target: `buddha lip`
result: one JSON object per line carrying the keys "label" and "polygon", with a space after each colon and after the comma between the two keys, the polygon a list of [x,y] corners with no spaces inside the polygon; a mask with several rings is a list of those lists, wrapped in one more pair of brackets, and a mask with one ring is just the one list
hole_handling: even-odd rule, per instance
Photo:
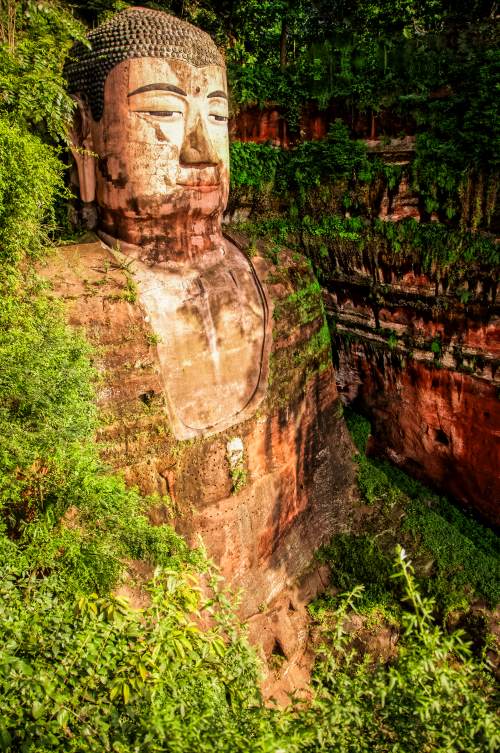
{"label": "buddha lip", "polygon": [[202,165],[199,167],[188,167],[181,164],[177,177],[177,185],[190,188],[197,188],[206,190],[220,186],[220,178],[219,171],[215,165]]}
{"label": "buddha lip", "polygon": [[221,185],[219,182],[215,183],[203,182],[204,183],[187,182],[177,181],[177,185],[187,188],[190,188],[204,190],[209,190],[217,188]]}

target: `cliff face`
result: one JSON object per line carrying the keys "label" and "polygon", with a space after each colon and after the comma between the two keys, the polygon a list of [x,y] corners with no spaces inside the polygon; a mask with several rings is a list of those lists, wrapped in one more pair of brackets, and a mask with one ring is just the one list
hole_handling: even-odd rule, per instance
{"label": "cliff face", "polygon": [[[496,274],[494,269],[478,262],[461,266],[449,260],[425,260],[421,250],[408,245],[397,254],[379,239],[372,238],[363,248],[332,251],[333,261],[324,273],[325,298],[331,321],[338,387],[346,403],[353,402],[372,419],[372,437],[370,451],[386,457],[421,480],[430,482],[442,491],[477,511],[492,523],[499,523],[500,405],[499,401],[500,325]],[[404,182],[390,204],[406,217],[413,204],[413,198]]]}
{"label": "cliff face", "polygon": [[366,304],[367,290],[373,290],[373,278],[360,276],[356,281],[330,282],[326,300],[332,319],[334,349],[337,359],[337,385],[346,402],[353,402],[372,419],[371,452],[386,457],[421,480],[431,482],[442,491],[476,510],[493,523],[500,522],[498,506],[499,490],[499,436],[498,365],[500,354],[500,323],[493,307],[466,307],[450,300],[444,308],[444,301],[430,295],[427,305],[404,277],[384,286],[384,304],[375,310]]}
{"label": "cliff face", "polygon": [[[260,216],[283,216],[289,239],[312,260],[322,286],[331,326],[336,382],[345,404],[354,403],[372,422],[371,452],[384,456],[424,482],[428,482],[492,522],[499,523],[500,409],[500,315],[498,295],[498,270],[494,259],[492,235],[476,230],[467,236],[451,226],[443,209],[431,212],[423,197],[416,193],[412,164],[415,157],[415,137],[406,129],[406,137],[376,139],[366,123],[352,123],[352,131],[363,137],[368,156],[386,167],[388,179],[379,176],[367,184],[356,178],[337,178],[299,187],[302,196],[271,194],[265,205],[241,193],[229,219],[258,221]],[[276,144],[290,146],[282,114],[270,107],[259,113],[252,109],[240,114],[233,124],[233,133],[242,140],[264,141],[266,137]],[[322,138],[335,116],[326,110],[318,120],[312,107],[303,110],[300,137],[309,139]],[[462,225],[476,228],[488,200],[479,181],[475,198],[463,196]],[[294,221],[290,208],[296,212],[299,202],[302,220]],[[388,134],[395,131],[395,122],[388,124]]]}
{"label": "cliff face", "polygon": [[[271,654],[278,647],[291,676],[304,652],[307,634],[305,605],[324,585],[320,569],[314,563],[314,552],[348,524],[354,493],[353,449],[345,427],[332,369],[330,344],[320,290],[305,259],[284,251],[274,264],[257,253],[252,256],[253,267],[264,284],[274,312],[269,381],[265,399],[251,416],[225,430],[187,440],[176,440],[171,430],[160,373],[157,339],[142,308],[131,269],[118,263],[114,254],[98,241],[62,248],[44,273],[52,282],[54,293],[67,302],[71,324],[83,328],[97,349],[97,363],[102,375],[99,403],[104,423],[98,438],[103,459],[146,495],[153,495],[148,514],[154,523],[172,522],[195,547],[201,540],[229,583],[242,591],[241,616],[251,622],[253,638]],[[232,242],[243,249],[245,240],[234,235]]]}
{"label": "cliff face", "polygon": [[287,121],[286,108],[270,103],[264,106],[248,106],[238,111],[232,118],[230,124],[230,134],[233,140],[261,143],[270,142],[276,146],[286,147],[298,137],[302,140],[321,139],[325,137],[331,124],[338,118],[349,124],[350,129],[358,138],[374,139],[381,133],[396,136],[403,130],[410,134],[414,134],[414,124],[406,118],[403,122],[394,113],[384,110],[377,114],[358,110],[341,100],[330,104],[321,110],[316,102],[306,102],[301,109],[298,123],[292,132]]}
{"label": "cliff face", "polygon": [[[233,117],[230,124],[230,133],[232,138],[241,141],[252,141],[258,143],[264,143],[269,142],[276,146],[288,146],[290,142],[290,131],[285,117],[281,108],[270,106],[263,108],[257,106],[246,108]],[[326,135],[329,123],[333,119],[327,117],[324,112],[319,112],[312,108],[304,108],[300,121],[299,127],[302,138],[311,139],[320,139]]]}

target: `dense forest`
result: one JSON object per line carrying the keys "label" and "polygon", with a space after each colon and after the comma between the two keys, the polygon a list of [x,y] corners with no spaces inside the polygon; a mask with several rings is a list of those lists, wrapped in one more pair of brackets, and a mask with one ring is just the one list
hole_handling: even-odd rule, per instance
{"label": "dense forest", "polygon": [[[348,410],[345,417],[357,448],[355,459],[360,499],[373,511],[366,531],[339,535],[317,555],[331,566],[333,588],[310,605],[316,655],[310,695],[295,698],[284,710],[264,705],[259,688],[260,664],[236,615],[236,597],[229,592],[203,550],[192,550],[171,526],[150,524],[147,514],[151,502],[103,464],[94,438],[102,419],[94,401],[100,378],[90,344],[66,323],[65,312],[37,271],[56,245],[81,237],[86,229],[73,223],[78,207],[71,195],[69,133],[74,108],[62,70],[73,43],[84,39],[87,30],[128,5],[121,1],[2,0],[0,15],[0,616],[0,750],[33,753],[53,751],[211,751],[466,752],[499,750],[500,738],[494,698],[494,648],[490,617],[498,603],[498,543],[493,531],[388,463],[367,455],[368,420]],[[383,247],[388,259],[412,253],[466,303],[473,295],[466,284],[477,265],[494,280],[498,272],[498,55],[495,2],[331,0],[169,0],[144,5],[172,13],[208,31],[226,57],[233,121],[248,108],[278,108],[283,118],[287,148],[235,139],[231,145],[231,193],[229,211],[233,225],[256,243],[264,238],[271,256],[283,245],[307,256],[321,285],[332,271],[332,247],[348,253]],[[351,614],[361,614],[369,626],[388,625],[398,636],[396,656],[378,661],[359,650],[348,627]],[[139,612],[113,593],[132,560],[153,565],[149,605]],[[382,193],[394,191],[405,178],[417,197],[421,221],[382,222],[377,215]],[[410,164],[387,164],[364,143],[375,138],[386,147],[410,136],[415,154]],[[328,133],[320,140],[305,139],[302,127],[304,111],[324,114]]]}

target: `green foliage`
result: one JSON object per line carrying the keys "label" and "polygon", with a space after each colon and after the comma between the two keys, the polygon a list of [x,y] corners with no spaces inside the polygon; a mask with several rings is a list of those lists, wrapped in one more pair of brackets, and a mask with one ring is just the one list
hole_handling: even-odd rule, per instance
{"label": "green foliage", "polygon": [[235,141],[230,143],[231,173],[231,186],[233,190],[242,187],[263,189],[270,184],[274,183],[278,164],[282,161],[282,151],[265,144]]}
{"label": "green foliage", "polygon": [[[64,141],[73,110],[72,100],[65,90],[65,83],[62,76],[62,67],[71,43],[76,39],[84,39],[84,28],[73,17],[70,11],[58,2],[34,2],[30,0],[14,3],[8,0],[2,4],[0,15],[2,34],[0,38],[0,114],[21,129],[28,129],[57,140]],[[9,6],[14,7],[14,17],[9,16]]]}
{"label": "green foliage", "polygon": [[70,11],[57,2],[5,1],[0,9],[0,238],[2,264],[2,280],[15,273],[16,266],[26,254],[39,253],[47,242],[47,234],[55,229],[55,200],[68,197],[63,182],[63,169],[55,143],[65,142],[73,110],[73,104],[65,89],[62,71],[64,59],[73,40],[83,38],[83,28],[73,17]]}
{"label": "green foliage", "polygon": [[[95,594],[70,599],[50,579],[37,589],[29,579],[20,580],[4,568],[0,596],[1,635],[0,644],[0,748],[8,752],[17,750],[42,751],[159,751],[270,750],[272,728],[258,696],[255,658],[239,636],[237,625],[224,605],[224,596],[215,594],[212,603],[203,600],[193,572],[158,571],[149,590],[150,605],[140,611],[131,610],[123,600],[111,596],[99,597]],[[204,631],[195,623],[204,614],[212,616],[213,628]]]}
{"label": "green foliage", "polygon": [[[361,2],[348,7],[343,3],[327,4],[300,0],[259,4],[237,3],[230,14],[221,18],[222,39],[226,34],[232,97],[238,106],[268,102],[280,106],[293,132],[298,135],[301,108],[314,101],[322,108],[333,107],[359,133],[359,113],[368,113],[384,139],[384,129],[401,122],[403,133],[416,133],[416,157],[411,169],[411,182],[428,216],[435,212],[441,222],[453,222],[465,229],[488,228],[493,219],[498,183],[499,123],[498,98],[493,95],[498,87],[498,52],[495,24],[488,5],[477,4],[471,15],[469,6],[452,13],[449,4],[437,2],[392,5]],[[308,190],[318,181],[318,171],[339,176],[337,155],[333,154],[334,170],[330,170],[321,145],[300,145],[292,160],[296,162],[296,191]],[[356,171],[357,180],[369,180],[370,172],[360,165]],[[386,175],[388,187],[395,188],[394,175]],[[285,64],[280,56],[285,39]],[[369,128],[366,124],[363,135],[368,136]],[[254,23],[260,32],[256,37]]]}
{"label": "green foliage", "polygon": [[0,317],[0,357],[2,361],[2,378],[0,382],[1,467],[0,486],[0,504],[13,515],[17,503],[21,505],[24,517],[31,506],[43,510],[49,505],[58,504],[52,495],[57,494],[65,501],[71,482],[71,473],[81,441],[92,434],[95,427],[95,411],[91,402],[93,394],[90,384],[91,374],[87,346],[65,326],[54,303],[49,299],[28,288],[25,297],[4,297]]}
{"label": "green foliage", "polygon": [[491,220],[488,195],[491,190],[496,192],[499,164],[498,122],[500,117],[497,98],[491,95],[498,85],[498,52],[494,38],[494,27],[484,22],[472,29],[460,31],[456,36],[454,50],[440,49],[435,64],[441,67],[441,77],[446,79],[446,95],[425,103],[418,112],[417,117],[422,132],[418,134],[416,158],[413,168],[414,183],[424,200],[428,212],[439,211],[446,218],[460,217],[461,225],[476,228],[481,224],[488,225]]}
{"label": "green foliage", "polygon": [[363,608],[387,606],[394,608],[395,599],[399,594],[395,593],[394,585],[391,579],[393,568],[390,554],[385,546],[372,535],[368,534],[363,534],[355,536],[351,534],[337,534],[329,545],[322,550],[321,559],[327,562],[331,568],[333,583],[343,591],[350,590],[358,586],[363,585]]}
{"label": "green foliage", "polygon": [[247,476],[248,476],[246,468],[241,466],[236,466],[233,468],[231,468],[230,473],[232,484],[232,494],[238,494],[246,485],[248,480]]}
{"label": "green foliage", "polygon": [[89,347],[63,323],[60,307],[25,279],[23,295],[4,294],[0,318],[0,357],[3,363],[0,383],[0,512],[3,523],[1,548],[19,573],[29,573],[34,577],[43,572],[60,572],[68,589],[99,590],[110,588],[120,575],[125,557],[146,560],[164,565],[188,557],[185,544],[167,526],[151,527],[145,517],[146,504],[136,492],[127,490],[120,479],[105,474],[91,438],[97,426],[93,386],[94,374],[89,361]]}
{"label": "green foliage", "polygon": [[434,354],[435,358],[438,358],[441,354],[441,345],[439,339],[434,339],[431,344],[430,348],[432,353]]}
{"label": "green foliage", "polygon": [[[0,253],[2,264],[1,276],[5,278],[26,253],[33,254],[39,252],[46,241],[46,234],[53,224],[54,219],[53,206],[56,197],[64,193],[62,178],[62,166],[54,149],[40,141],[37,137],[23,131],[16,125],[12,125],[0,116]],[[45,230],[41,234],[42,224]]]}
{"label": "green foliage", "polygon": [[413,250],[417,250],[420,254],[424,271],[430,272],[435,265],[442,271],[452,274],[456,268],[477,264],[494,268],[500,264],[500,254],[497,246],[491,237],[475,233],[453,230],[437,222],[427,224],[419,223],[412,219],[408,219],[397,223],[392,223],[376,220],[374,224],[374,231],[376,235],[386,240],[392,252],[406,254]]}
{"label": "green foliage", "polygon": [[284,172],[285,187],[295,193],[309,189],[320,184],[342,178],[357,178],[362,181],[369,181],[373,172],[371,164],[367,158],[365,146],[361,142],[350,139],[348,128],[338,119],[330,128],[326,138],[320,141],[306,141],[300,144],[287,155]]}
{"label": "green foliage", "polygon": [[329,278],[335,271],[339,260],[344,270],[355,266],[354,261],[369,258],[374,266],[389,259],[394,266],[411,261],[414,269],[427,274],[432,280],[444,283],[451,289],[456,288],[462,302],[467,303],[473,294],[467,289],[464,294],[463,286],[469,284],[472,275],[487,272],[495,275],[500,262],[499,246],[490,235],[455,229],[451,229],[440,223],[420,223],[411,218],[395,222],[386,222],[378,219],[370,220],[357,216],[347,217],[322,213],[315,217],[305,214],[300,218],[289,215],[276,216],[240,223],[237,229],[254,239],[262,238],[300,250],[312,260],[320,280]]}
{"label": "green foliage", "polygon": [[356,177],[363,181],[369,181],[378,167],[369,161],[363,144],[350,138],[348,128],[338,119],[331,127],[326,138],[320,141],[306,141],[285,152],[270,145],[236,141],[231,143],[231,179],[233,188],[240,188],[265,190],[274,189],[278,194],[287,193],[299,195],[323,183],[346,177],[350,179]]}
{"label": "green foliage", "polygon": [[[326,140],[305,143],[283,152],[270,146],[235,142],[230,148],[235,161],[232,167],[232,180],[235,188],[231,207],[251,204],[251,220],[239,226],[241,230],[255,239],[260,237],[301,250],[312,259],[318,272],[328,277],[336,267],[338,258],[344,268],[355,253],[361,260],[366,248],[376,265],[379,257],[400,264],[411,258],[415,269],[448,286],[460,288],[468,284],[470,273],[489,270],[495,272],[500,262],[498,246],[491,235],[474,231],[478,223],[472,222],[473,230],[466,229],[468,213],[461,228],[455,228],[438,221],[428,223],[407,219],[396,222],[386,222],[374,217],[373,198],[384,184],[387,190],[393,190],[403,175],[401,170],[369,158],[363,145],[351,139],[344,125],[337,121]],[[488,188],[482,183],[477,194],[480,210],[486,212],[487,199],[483,195],[491,192],[494,201],[494,183]],[[420,163],[418,157],[413,169],[418,171]],[[439,164],[432,158],[428,165]]]}
{"label": "green foliage", "polygon": [[300,288],[275,305],[273,314],[275,321],[284,318],[291,325],[296,324],[305,325],[325,315],[322,303],[322,292],[318,282],[315,278],[305,286]]}
{"label": "green foliage", "polygon": [[346,625],[346,614],[356,606],[360,593],[359,587],[341,601],[340,606],[328,615],[323,613],[324,661],[318,665],[316,672],[316,696],[310,707],[298,719],[301,741],[300,751],[328,750],[355,753],[385,751],[442,751],[448,753],[471,751],[496,751],[500,742],[497,721],[494,714],[493,682],[471,658],[469,647],[459,632],[448,634],[435,625],[432,617],[434,606],[432,600],[424,598],[420,594],[404,550],[399,548],[394,578],[399,582],[403,600],[407,605],[402,614],[403,637],[398,644],[398,657],[387,665],[378,662],[374,667],[369,655],[361,660],[351,641]]}
{"label": "green foliage", "polygon": [[298,355],[294,364],[298,366],[306,363],[311,365],[313,372],[319,368],[320,371],[328,366],[331,362],[331,342],[328,324],[324,321],[322,327],[314,334],[310,337],[305,348]]}
{"label": "green foliage", "polygon": [[365,449],[370,430],[369,421],[348,409],[345,416],[357,449],[358,483],[363,501],[374,508],[371,521],[364,532],[337,535],[323,553],[332,568],[335,580],[342,589],[350,589],[361,583],[366,587],[364,603],[369,605],[378,604],[395,607],[399,598],[390,581],[391,562],[388,552],[397,541],[402,541],[415,559],[421,589],[435,597],[441,615],[452,609],[465,605],[477,596],[484,598],[494,607],[500,600],[499,580],[500,562],[497,538],[494,533],[386,461],[367,458]]}

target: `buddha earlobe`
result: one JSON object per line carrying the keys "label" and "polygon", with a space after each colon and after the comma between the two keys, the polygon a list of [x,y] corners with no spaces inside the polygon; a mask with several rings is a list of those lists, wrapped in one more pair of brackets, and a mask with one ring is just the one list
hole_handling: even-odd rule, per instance
{"label": "buddha earlobe", "polygon": [[86,203],[94,202],[96,194],[96,156],[93,149],[93,142],[91,130],[91,118],[87,105],[78,97],[72,97],[76,104],[73,123],[69,132],[70,148],[77,167],[80,195],[81,200]]}

